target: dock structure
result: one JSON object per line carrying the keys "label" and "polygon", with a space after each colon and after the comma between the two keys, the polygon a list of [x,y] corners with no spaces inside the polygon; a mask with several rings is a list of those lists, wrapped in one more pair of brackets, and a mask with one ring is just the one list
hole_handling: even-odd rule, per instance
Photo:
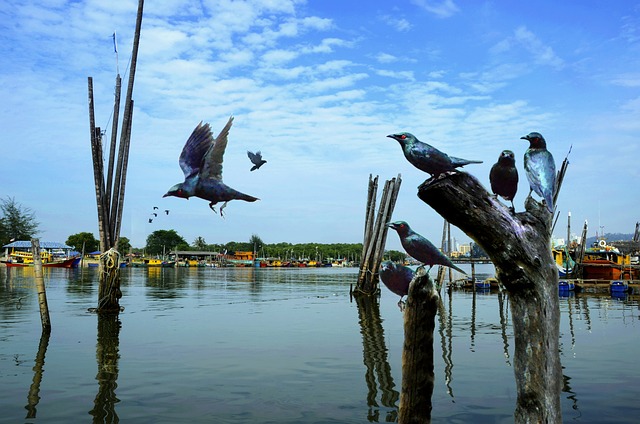
{"label": "dock structure", "polygon": [[362,256],[357,284],[355,290],[351,288],[351,293],[361,293],[370,295],[378,292],[379,269],[384,251],[388,227],[386,225],[391,219],[401,184],[401,174],[385,182],[379,207],[376,214],[376,200],[378,184],[378,175],[374,178],[370,174],[369,179],[367,203],[366,207],[364,235]]}

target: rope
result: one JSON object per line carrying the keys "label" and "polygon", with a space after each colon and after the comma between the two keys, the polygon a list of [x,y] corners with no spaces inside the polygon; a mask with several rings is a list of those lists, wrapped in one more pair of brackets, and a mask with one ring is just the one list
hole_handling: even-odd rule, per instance
{"label": "rope", "polygon": [[112,248],[100,255],[100,261],[103,274],[102,278],[105,283],[105,288],[103,296],[98,300],[98,309],[100,309],[109,302],[109,298],[114,290],[114,286],[117,292],[115,297],[119,299],[121,295],[118,282],[119,278],[119,265],[121,261],[121,256],[119,252],[113,248]]}

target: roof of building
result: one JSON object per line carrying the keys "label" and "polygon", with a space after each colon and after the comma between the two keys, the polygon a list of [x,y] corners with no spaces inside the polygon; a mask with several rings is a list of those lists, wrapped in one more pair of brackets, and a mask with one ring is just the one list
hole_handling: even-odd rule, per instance
{"label": "roof of building", "polygon": [[[63,243],[56,242],[40,241],[40,247],[46,249],[71,249],[73,248]],[[16,248],[27,249],[32,247],[31,241],[14,241],[10,243],[3,246],[3,248]]]}

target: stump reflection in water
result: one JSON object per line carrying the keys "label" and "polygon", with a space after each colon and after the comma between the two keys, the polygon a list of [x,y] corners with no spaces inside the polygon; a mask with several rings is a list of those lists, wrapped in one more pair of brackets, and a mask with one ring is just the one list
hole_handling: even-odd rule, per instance
{"label": "stump reflection in water", "polygon": [[363,344],[363,361],[367,369],[365,378],[368,390],[367,403],[369,407],[367,418],[369,422],[379,422],[380,406],[376,400],[379,388],[381,392],[380,401],[383,407],[390,408],[383,422],[397,422],[397,404],[400,393],[396,390],[387,356],[388,350],[385,343],[384,332],[380,315],[379,298],[375,296],[355,296],[357,304]]}
{"label": "stump reflection in water", "polygon": [[97,314],[98,320],[96,356],[98,365],[98,372],[95,379],[99,381],[99,387],[98,392],[94,401],[94,408],[89,412],[93,417],[93,422],[106,423],[118,423],[119,419],[114,406],[119,402],[115,393],[117,386],[119,351],[119,335],[121,323],[118,318],[118,314]]}

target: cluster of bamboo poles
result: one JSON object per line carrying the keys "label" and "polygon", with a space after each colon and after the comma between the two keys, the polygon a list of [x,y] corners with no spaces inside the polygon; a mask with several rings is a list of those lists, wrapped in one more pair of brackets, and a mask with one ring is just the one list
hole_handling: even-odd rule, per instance
{"label": "cluster of bamboo poles", "polygon": [[364,236],[362,257],[356,291],[367,294],[372,294],[378,291],[378,277],[379,269],[384,251],[388,227],[387,229],[386,225],[391,219],[401,184],[401,177],[399,173],[397,177],[386,181],[383,190],[380,205],[376,215],[376,201],[378,185],[378,175],[374,178],[370,174],[369,179],[368,196],[366,210]]}
{"label": "cluster of bamboo poles", "polygon": [[[132,54],[130,65],[128,83],[119,144],[117,140],[121,90],[121,76],[117,74],[116,81],[114,107],[107,173],[105,177],[101,128],[95,126],[93,88],[93,78],[88,76],[89,117],[92,155],[100,241],[100,250],[104,254],[112,250],[117,252],[123,209],[131,134],[133,110],[133,104],[132,96],[136,67],[144,0],[139,0]],[[99,305],[98,310],[119,310],[118,300],[120,296],[119,283],[119,261],[115,261],[115,267],[106,267],[101,264],[103,270],[100,274]],[[116,148],[118,144],[117,160],[116,164]]]}

